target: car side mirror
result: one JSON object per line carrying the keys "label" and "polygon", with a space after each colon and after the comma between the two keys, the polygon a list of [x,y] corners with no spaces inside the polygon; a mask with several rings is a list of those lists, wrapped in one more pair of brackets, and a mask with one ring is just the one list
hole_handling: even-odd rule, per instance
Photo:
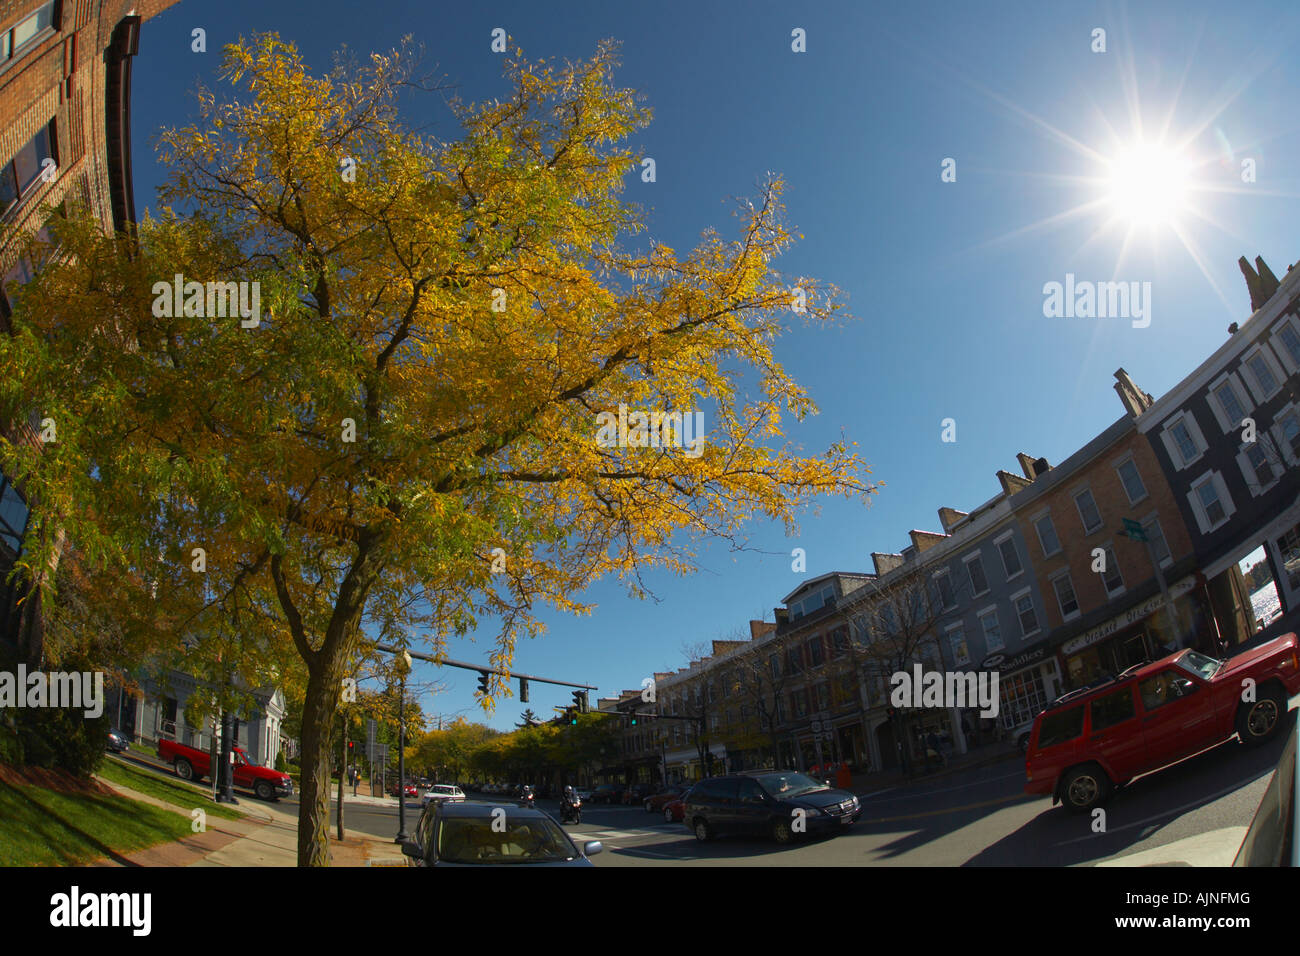
{"label": "car side mirror", "polygon": [[603,844],[599,841],[589,841],[584,844],[583,849],[584,855],[589,857],[603,852]]}
{"label": "car side mirror", "polygon": [[423,849],[419,843],[408,839],[401,844],[402,853],[406,856],[418,859],[422,859],[424,855]]}

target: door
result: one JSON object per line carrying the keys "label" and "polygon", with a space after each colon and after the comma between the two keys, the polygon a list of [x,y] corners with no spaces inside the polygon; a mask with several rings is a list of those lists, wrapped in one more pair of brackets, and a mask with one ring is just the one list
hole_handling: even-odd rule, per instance
{"label": "door", "polygon": [[246,761],[242,753],[236,751],[231,753],[234,759],[233,770],[233,781],[235,785],[242,788],[251,789],[253,785],[253,778]]}
{"label": "door", "polygon": [[1113,782],[1121,783],[1142,771],[1146,752],[1142,722],[1135,705],[1135,685],[1130,683],[1094,699],[1089,704],[1090,732],[1086,749],[1103,761],[1110,770]]}
{"label": "door", "polygon": [[1208,688],[1196,681],[1175,664],[1140,682],[1138,689],[1143,711],[1144,730],[1150,755],[1150,770],[1215,744],[1219,736]]}
{"label": "door", "polygon": [[758,783],[751,779],[744,779],[739,781],[734,817],[736,831],[750,834],[765,833],[770,812],[770,806],[764,792]]}

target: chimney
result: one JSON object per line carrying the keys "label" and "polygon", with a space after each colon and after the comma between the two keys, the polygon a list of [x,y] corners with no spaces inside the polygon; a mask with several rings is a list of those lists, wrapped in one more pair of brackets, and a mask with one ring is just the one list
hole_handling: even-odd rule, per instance
{"label": "chimney", "polygon": [[1027,479],[1013,474],[1003,470],[999,470],[996,474],[1004,494],[1011,495],[1030,486],[1032,479]]}
{"label": "chimney", "polygon": [[912,543],[918,553],[922,552],[945,539],[948,535],[916,530],[911,530],[909,533]]}
{"label": "chimney", "polygon": [[1113,374],[1117,381],[1114,387],[1124,406],[1131,416],[1139,415],[1152,405],[1154,401],[1153,397],[1139,389],[1125,370],[1121,367]]}
{"label": "chimney", "polygon": [[1017,453],[1016,457],[1022,469],[1024,476],[1032,481],[1036,477],[1036,473],[1034,469],[1034,460],[1028,455],[1024,453]]}
{"label": "chimney", "polygon": [[755,640],[775,630],[776,627],[775,623],[758,620],[749,620],[749,627],[751,640]]}
{"label": "chimney", "polygon": [[1242,256],[1239,260],[1239,266],[1245,278],[1250,296],[1252,314],[1259,310],[1278,290],[1279,282],[1261,257],[1257,256],[1255,261],[1257,269],[1252,269],[1246,257]]}
{"label": "chimney", "polygon": [[1040,457],[1033,462],[1033,472],[1035,478],[1048,472],[1051,468],[1050,464],[1045,457]]}
{"label": "chimney", "polygon": [[871,556],[877,576],[882,576],[895,569],[902,566],[904,562],[901,554],[895,554],[877,553],[873,552]]}
{"label": "chimney", "polygon": [[945,507],[941,507],[938,511],[942,526],[945,532],[951,532],[952,527],[962,518],[967,517],[968,513]]}

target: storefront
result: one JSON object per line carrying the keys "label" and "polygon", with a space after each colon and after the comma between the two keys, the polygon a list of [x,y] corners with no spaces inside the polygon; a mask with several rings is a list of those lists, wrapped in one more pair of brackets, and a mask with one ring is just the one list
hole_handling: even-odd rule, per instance
{"label": "storefront", "polygon": [[978,719],[974,728],[977,742],[984,742],[1002,733],[1013,731],[1029,722],[1059,695],[1062,682],[1055,657],[1048,654],[1048,642],[1044,641],[1016,655],[992,654],[981,662],[980,671],[998,671],[999,707],[997,718],[985,718],[977,714],[967,719]]}
{"label": "storefront", "polygon": [[1206,609],[1194,576],[1188,576],[1167,588],[1174,614],[1169,613],[1164,594],[1159,594],[1135,605],[1122,614],[1063,643],[1060,652],[1067,686],[1075,688],[1084,686],[1107,674],[1116,675],[1137,664],[1157,659],[1183,647],[1202,643],[1208,630]]}

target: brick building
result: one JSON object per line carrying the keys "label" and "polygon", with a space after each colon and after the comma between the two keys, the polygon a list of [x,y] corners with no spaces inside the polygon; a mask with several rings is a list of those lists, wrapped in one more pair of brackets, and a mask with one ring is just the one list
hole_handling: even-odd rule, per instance
{"label": "brick building", "polygon": [[[48,232],[49,216],[73,201],[85,204],[107,231],[130,232],[135,218],[129,134],[131,61],[137,50],[141,23],[177,2],[169,0],[0,0],[0,197],[0,332],[9,334],[10,296],[40,266],[21,256],[21,244],[30,233]],[[42,645],[39,608],[33,601],[18,606],[25,589],[21,582],[0,584],[0,639],[33,665],[40,659]],[[0,582],[11,571],[27,525],[28,505],[22,488],[0,474]],[[16,442],[39,443],[39,414],[35,409],[25,421],[0,422],[5,436]]]}

